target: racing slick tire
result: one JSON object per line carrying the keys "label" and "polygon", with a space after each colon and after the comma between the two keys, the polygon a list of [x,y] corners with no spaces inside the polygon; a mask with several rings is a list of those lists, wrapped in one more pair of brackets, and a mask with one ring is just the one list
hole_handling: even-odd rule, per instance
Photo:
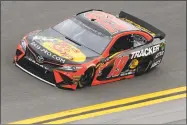
{"label": "racing slick tire", "polygon": [[138,76],[142,75],[147,72],[149,71],[153,61],[152,57],[148,57],[147,59],[143,59],[136,68],[136,70],[135,75]]}
{"label": "racing slick tire", "polygon": [[88,68],[85,72],[84,75],[82,75],[79,82],[78,83],[78,88],[83,88],[87,86],[90,86],[94,78],[95,72],[95,68],[93,67]]}

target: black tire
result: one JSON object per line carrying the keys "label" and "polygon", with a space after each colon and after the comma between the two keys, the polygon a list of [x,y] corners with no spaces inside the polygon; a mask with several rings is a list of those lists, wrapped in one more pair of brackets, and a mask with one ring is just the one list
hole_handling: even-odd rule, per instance
{"label": "black tire", "polygon": [[89,67],[91,68],[88,68],[85,72],[83,76],[81,76],[80,81],[78,83],[78,88],[83,88],[87,86],[90,86],[93,80],[95,73],[95,68],[93,67]]}
{"label": "black tire", "polygon": [[141,61],[137,67],[136,66],[136,70],[135,75],[138,76],[142,75],[147,72],[149,71],[153,61],[152,59],[148,59]]}

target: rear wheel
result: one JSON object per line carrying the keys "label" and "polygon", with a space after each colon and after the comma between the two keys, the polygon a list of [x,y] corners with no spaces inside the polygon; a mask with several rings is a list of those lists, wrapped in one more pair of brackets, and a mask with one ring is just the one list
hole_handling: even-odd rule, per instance
{"label": "rear wheel", "polygon": [[83,77],[82,75],[78,84],[79,89],[80,88],[84,88],[83,87],[91,85],[92,82],[94,77],[95,72],[95,68],[94,67],[90,67],[92,68],[87,69],[84,74]]}
{"label": "rear wheel", "polygon": [[150,58],[146,58],[148,59],[143,59],[136,68],[136,70],[135,75],[138,76],[139,76],[149,71],[152,63],[154,61]]}

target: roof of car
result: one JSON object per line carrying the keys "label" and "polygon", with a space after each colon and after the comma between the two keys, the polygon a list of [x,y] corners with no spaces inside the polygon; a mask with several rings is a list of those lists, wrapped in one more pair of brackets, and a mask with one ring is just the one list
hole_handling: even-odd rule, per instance
{"label": "roof of car", "polygon": [[95,25],[99,26],[102,29],[106,31],[111,35],[113,35],[123,32],[127,31],[140,30],[133,25],[129,23],[124,21],[117,17],[113,15],[102,11],[92,10],[91,11],[87,11],[76,15],[80,15],[83,18]]}

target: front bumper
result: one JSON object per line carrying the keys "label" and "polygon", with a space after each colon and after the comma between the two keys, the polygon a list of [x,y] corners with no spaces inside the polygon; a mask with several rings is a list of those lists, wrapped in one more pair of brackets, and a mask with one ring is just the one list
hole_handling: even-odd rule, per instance
{"label": "front bumper", "polygon": [[14,60],[15,65],[27,73],[36,78],[46,83],[56,87],[72,89],[72,90],[76,90],[77,86],[77,82],[74,82],[78,80],[78,79],[71,79],[71,77],[69,77],[73,75],[74,74],[64,72],[60,72],[56,70],[48,70],[44,68],[37,65],[29,60],[27,56],[23,56],[21,59],[17,60],[18,57],[16,56],[15,55]]}
{"label": "front bumper", "polygon": [[27,73],[36,78],[44,82],[53,86],[57,86],[55,84],[48,81],[39,77],[36,75],[30,72],[22,67],[16,62],[15,61],[15,65]]}

